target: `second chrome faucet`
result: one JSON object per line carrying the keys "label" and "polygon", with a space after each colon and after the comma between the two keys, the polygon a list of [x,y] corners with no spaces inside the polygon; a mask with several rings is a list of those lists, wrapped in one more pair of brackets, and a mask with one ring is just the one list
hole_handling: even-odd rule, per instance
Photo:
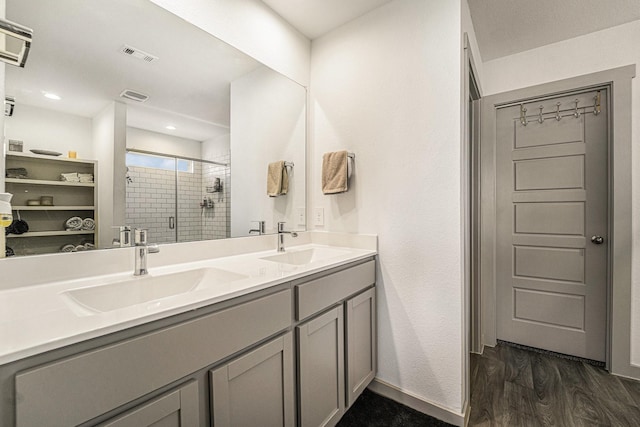
{"label": "second chrome faucet", "polygon": [[147,229],[135,229],[134,231],[135,257],[135,264],[134,275],[139,276],[148,274],[147,265],[147,257],[149,253],[159,253],[159,247],[155,244],[149,245],[147,242]]}
{"label": "second chrome faucet", "polygon": [[297,232],[293,231],[286,231],[284,230],[284,226],[285,222],[279,222],[277,223],[278,227],[278,246],[277,251],[280,252],[285,252],[284,239],[284,234],[289,234],[293,237],[297,237]]}

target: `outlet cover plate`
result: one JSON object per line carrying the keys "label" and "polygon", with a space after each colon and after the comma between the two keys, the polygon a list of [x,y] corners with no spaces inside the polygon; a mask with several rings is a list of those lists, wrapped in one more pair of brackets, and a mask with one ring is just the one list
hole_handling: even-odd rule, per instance
{"label": "outlet cover plate", "polygon": [[296,211],[297,225],[302,226],[306,225],[306,217],[305,208],[303,207],[298,207]]}
{"label": "outlet cover plate", "polygon": [[316,208],[315,207],[314,216],[314,225],[317,226],[324,226],[324,208],[320,207]]}

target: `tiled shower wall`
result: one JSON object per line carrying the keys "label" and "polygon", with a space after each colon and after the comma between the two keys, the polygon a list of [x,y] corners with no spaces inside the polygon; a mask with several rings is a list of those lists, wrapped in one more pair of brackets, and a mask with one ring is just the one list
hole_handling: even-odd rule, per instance
{"label": "tiled shower wall", "polygon": [[169,218],[175,215],[175,172],[165,170],[149,168],[128,166],[128,176],[132,182],[127,182],[126,193],[126,225],[133,227],[148,229],[148,241],[152,243],[165,243],[176,242],[175,229],[169,229]]}
{"label": "tiled shower wall", "polygon": [[[202,238],[206,240],[213,239],[217,239],[230,237],[231,223],[231,207],[230,203],[231,193],[230,167],[221,166],[213,164],[202,163],[203,170],[202,175],[203,178],[201,191],[205,197],[210,197],[213,201],[213,209],[204,209],[203,222],[203,234]],[[222,186],[222,191],[211,193],[209,192],[213,186],[216,178],[220,178]],[[216,158],[215,161],[223,163],[230,164],[230,153],[225,154]]]}
{"label": "tiled shower wall", "polygon": [[[156,243],[184,242],[188,241],[216,239],[230,237],[230,168],[206,163],[195,162],[193,172],[178,172],[178,210],[176,216],[176,193],[175,172],[150,168],[128,166],[128,175],[131,180],[127,185],[126,196],[126,223],[132,227],[147,228],[149,232],[149,242]],[[216,178],[220,178],[222,185],[222,192],[211,192]],[[230,158],[228,153],[213,160],[229,164]],[[213,203],[213,208],[202,208],[201,203],[209,197]],[[170,229],[170,217],[175,217],[175,228]]]}
{"label": "tiled shower wall", "polygon": [[200,206],[202,199],[201,193],[202,171],[202,165],[198,162],[193,162],[193,172],[178,172],[178,189],[177,193],[178,201],[177,224],[177,242],[197,241],[202,239],[202,216],[203,212]]}

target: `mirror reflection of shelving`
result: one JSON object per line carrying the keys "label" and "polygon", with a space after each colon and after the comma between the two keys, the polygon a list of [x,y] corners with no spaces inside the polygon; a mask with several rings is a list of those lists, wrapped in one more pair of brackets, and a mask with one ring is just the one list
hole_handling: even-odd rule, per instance
{"label": "mirror reflection of shelving", "polygon": [[[97,162],[90,160],[80,160],[22,153],[7,153],[6,160],[7,177],[5,179],[6,191],[13,194],[12,205],[14,220],[26,221],[29,231],[20,234],[12,233],[7,235],[7,246],[11,248],[16,255],[27,255],[62,252],[61,251],[83,250],[92,248],[96,240],[96,217],[97,189],[95,181]],[[61,174],[83,174],[86,178],[82,181],[61,181]],[[86,224],[70,227],[67,221],[73,218],[89,219]]]}

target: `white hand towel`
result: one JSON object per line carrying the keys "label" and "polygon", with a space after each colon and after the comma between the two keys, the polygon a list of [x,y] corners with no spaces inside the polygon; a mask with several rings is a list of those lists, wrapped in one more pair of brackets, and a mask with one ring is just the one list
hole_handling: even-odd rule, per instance
{"label": "white hand towel", "polygon": [[84,230],[94,230],[95,228],[95,223],[93,219],[91,218],[85,218],[82,223],[81,229]]}
{"label": "white hand towel", "polygon": [[77,217],[72,217],[68,219],[65,223],[65,227],[67,231],[78,231],[82,229],[83,222],[82,218],[75,216]]}

